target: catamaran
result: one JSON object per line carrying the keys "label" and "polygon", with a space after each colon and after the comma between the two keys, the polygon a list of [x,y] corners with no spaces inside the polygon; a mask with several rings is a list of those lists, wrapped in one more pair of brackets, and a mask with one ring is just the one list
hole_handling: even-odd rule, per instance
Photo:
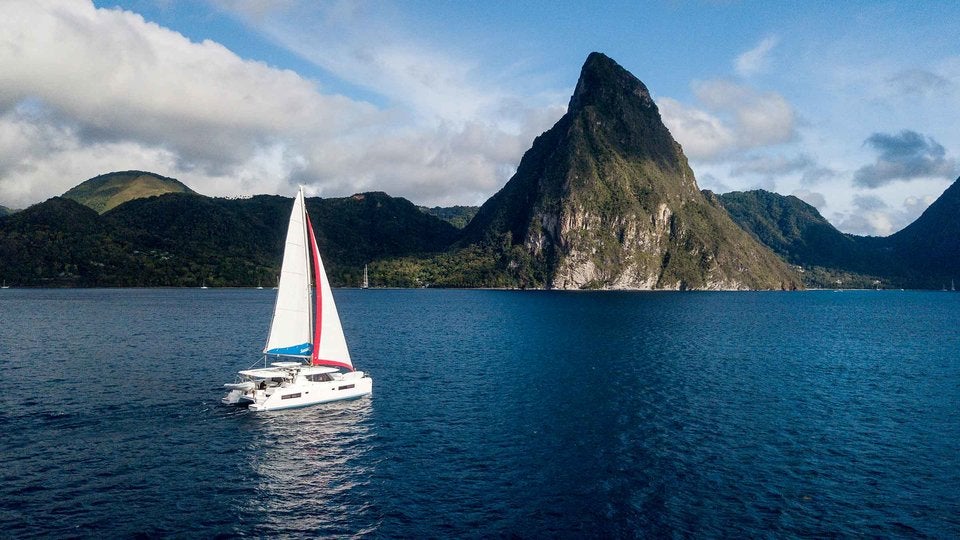
{"label": "catamaran", "polygon": [[[252,411],[266,411],[301,407],[340,400],[353,399],[372,394],[372,379],[363,372],[354,370],[338,313],[305,205],[302,186],[295,199],[288,227],[275,307],[264,352],[263,367],[239,371],[238,382],[223,385],[229,390],[222,402],[228,405],[246,405]],[[315,307],[311,306],[311,280],[315,287]]]}

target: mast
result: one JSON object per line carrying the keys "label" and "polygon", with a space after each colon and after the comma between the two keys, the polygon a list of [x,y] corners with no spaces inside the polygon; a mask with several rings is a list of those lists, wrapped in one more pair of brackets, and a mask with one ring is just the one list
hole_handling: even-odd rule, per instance
{"label": "mast", "polygon": [[365,263],[364,270],[364,274],[363,279],[362,288],[365,289],[369,288],[367,265]]}

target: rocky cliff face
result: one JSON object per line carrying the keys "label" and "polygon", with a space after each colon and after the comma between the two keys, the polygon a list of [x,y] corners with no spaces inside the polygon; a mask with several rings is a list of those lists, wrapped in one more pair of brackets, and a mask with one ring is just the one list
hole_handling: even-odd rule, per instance
{"label": "rocky cliff face", "polygon": [[645,85],[607,56],[593,52],[587,59],[565,116],[536,140],[519,164],[517,173],[500,192],[483,205],[464,233],[467,240],[520,247],[541,286],[568,289],[593,288],[632,289],[792,289],[800,284],[796,276],[780,259],[735,225],[717,201],[711,201],[700,192],[683,152],[662,122],[657,108]]}

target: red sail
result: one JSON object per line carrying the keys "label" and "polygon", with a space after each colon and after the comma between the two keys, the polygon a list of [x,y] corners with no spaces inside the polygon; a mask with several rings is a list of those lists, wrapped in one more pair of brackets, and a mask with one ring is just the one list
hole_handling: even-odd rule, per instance
{"label": "red sail", "polygon": [[[320,357],[320,347],[323,319],[323,290],[325,285],[320,281],[327,278],[325,274],[321,269],[322,265],[319,259],[319,253],[311,221],[305,213],[309,237],[310,246],[314,270],[314,279],[316,302],[315,333],[311,358],[311,364],[343,368],[351,371],[355,371],[347,355],[347,362]],[[335,307],[331,315],[336,318]],[[333,306],[331,297],[331,303],[328,309]],[[332,336],[335,341],[336,336]]]}
{"label": "red sail", "polygon": [[319,261],[318,260],[318,249],[311,221],[305,210],[305,218],[307,222],[314,274],[314,280],[316,304],[315,327],[312,356],[311,363],[318,366],[321,362],[319,358],[319,347],[321,336],[322,310],[321,278]]}

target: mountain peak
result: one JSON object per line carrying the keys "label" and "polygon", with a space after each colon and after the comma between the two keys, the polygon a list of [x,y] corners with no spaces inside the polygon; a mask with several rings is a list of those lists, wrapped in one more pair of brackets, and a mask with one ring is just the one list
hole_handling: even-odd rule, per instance
{"label": "mountain peak", "polygon": [[[568,110],[578,110],[591,105],[596,106],[604,104],[613,105],[638,105],[656,110],[655,105],[646,86],[638,79],[615,61],[602,53],[592,52],[587,58],[584,64],[575,90],[570,100]],[[628,96],[634,96],[633,100]]]}
{"label": "mountain peak", "polygon": [[566,113],[552,128],[537,138],[520,162],[515,173],[502,190],[484,204],[464,232],[464,237],[510,248],[509,263],[521,282],[559,288],[711,289],[724,288],[795,288],[795,276],[769,251],[736,226],[719,206],[711,205],[700,191],[683,152],[666,128],[645,84],[601,52],[587,57]]}
{"label": "mountain peak", "polygon": [[[579,122],[592,140],[606,140],[621,154],[654,162],[662,169],[685,175],[689,169],[679,144],[674,139],[663,122],[658,109],[644,83],[616,62],[602,53],[595,52],[590,54],[583,65],[578,83],[569,103],[567,115],[573,122]],[[699,192],[690,171],[683,186],[688,197]]]}
{"label": "mountain peak", "polygon": [[90,179],[65,192],[62,197],[73,200],[91,208],[101,214],[127,201],[170,193],[197,193],[176,179],[164,177],[154,173],[132,170],[104,174]]}

